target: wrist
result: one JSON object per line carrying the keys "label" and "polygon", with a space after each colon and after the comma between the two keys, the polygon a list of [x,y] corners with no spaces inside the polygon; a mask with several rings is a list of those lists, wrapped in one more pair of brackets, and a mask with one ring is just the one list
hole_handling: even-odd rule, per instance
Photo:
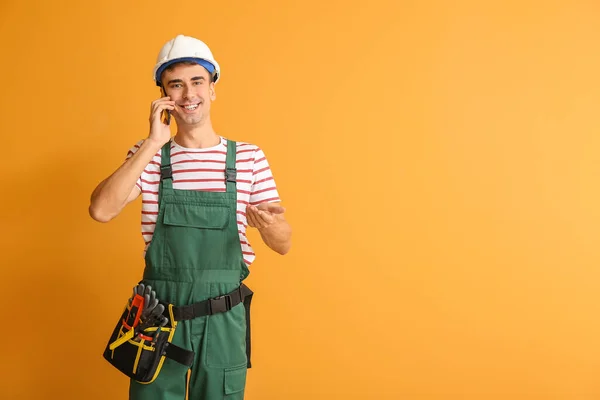
{"label": "wrist", "polygon": [[148,137],[144,142],[142,145],[143,146],[145,145],[151,149],[156,153],[157,152],[162,148],[164,144],[168,142],[170,139],[166,141],[162,141],[154,139],[155,138]]}

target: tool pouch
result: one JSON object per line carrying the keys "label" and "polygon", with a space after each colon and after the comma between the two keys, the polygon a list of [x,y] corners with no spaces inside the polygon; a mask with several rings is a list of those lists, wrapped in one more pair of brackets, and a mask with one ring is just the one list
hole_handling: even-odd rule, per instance
{"label": "tool pouch", "polygon": [[117,369],[129,377],[141,383],[151,383],[157,378],[166,358],[170,358],[188,367],[192,365],[195,352],[173,345],[172,340],[178,324],[173,317],[173,304],[165,304],[165,310],[163,314],[170,320],[165,326],[152,326],[141,329],[139,325],[131,327],[127,324],[131,313],[132,307],[129,301],[112,333],[103,354],[104,358]]}

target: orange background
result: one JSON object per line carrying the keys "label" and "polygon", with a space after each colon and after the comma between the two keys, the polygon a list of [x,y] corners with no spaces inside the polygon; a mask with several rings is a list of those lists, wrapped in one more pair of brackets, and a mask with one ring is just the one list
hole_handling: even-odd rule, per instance
{"label": "orange background", "polygon": [[127,380],[100,358],[110,331],[143,267],[138,200],[108,225],[97,224],[86,214],[92,188],[122,162],[129,147],[148,134],[148,105],[159,94],[150,77],[155,58],[162,44],[180,32],[206,40],[223,68],[212,116],[218,133],[260,145],[268,156],[294,232],[292,251],[283,258],[269,251],[253,230],[249,235],[258,255],[248,282],[253,290],[253,367],[249,372],[247,400],[348,399],[573,399],[600,399],[599,202],[600,6],[594,1],[381,1],[304,1],[284,6],[280,1],[222,1],[215,3],[169,3],[154,1],[3,1],[0,9],[2,151],[2,294],[5,324],[0,369],[2,399],[126,399]]}

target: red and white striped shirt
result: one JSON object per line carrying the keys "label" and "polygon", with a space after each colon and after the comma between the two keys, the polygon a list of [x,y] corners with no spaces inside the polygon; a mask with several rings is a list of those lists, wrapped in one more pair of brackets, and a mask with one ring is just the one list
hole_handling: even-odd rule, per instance
{"label": "red and white striped shirt", "polygon": [[[264,152],[255,145],[243,142],[236,142],[237,196],[237,220],[239,236],[245,263],[249,266],[255,260],[255,254],[246,236],[246,208],[248,204],[257,205],[263,202],[276,202],[280,201],[274,178]],[[173,189],[226,192],[226,186],[224,174],[226,165],[227,139],[221,136],[221,143],[213,147],[200,149],[184,148],[171,139],[171,159],[173,175]],[[144,255],[152,238],[158,214],[158,193],[160,176],[161,150],[159,150],[145,169],[136,184],[141,191],[142,196],[141,229],[142,236],[145,242]],[[130,158],[140,147],[143,139],[129,150],[126,160]]]}

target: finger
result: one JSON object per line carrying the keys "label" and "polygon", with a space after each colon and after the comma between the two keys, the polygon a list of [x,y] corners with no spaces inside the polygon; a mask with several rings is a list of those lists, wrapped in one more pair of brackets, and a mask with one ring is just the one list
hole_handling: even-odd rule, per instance
{"label": "finger", "polygon": [[175,104],[175,101],[174,101],[167,97],[168,98],[165,98],[159,99],[153,102],[152,103],[152,107],[156,107],[157,105],[164,104]]}
{"label": "finger", "polygon": [[161,112],[162,110],[167,109],[173,110],[175,107],[175,102],[169,101],[171,102],[163,102],[156,104],[153,108],[153,113]]}
{"label": "finger", "polygon": [[258,228],[262,228],[267,227],[268,223],[261,215],[262,211],[258,210],[255,206],[252,209],[252,216],[254,224],[254,227]]}
{"label": "finger", "polygon": [[252,226],[253,223],[252,216],[251,206],[247,206],[245,211],[245,215],[246,219],[248,225]]}
{"label": "finger", "polygon": [[152,115],[151,116],[151,120],[156,121],[160,121],[160,120],[162,116],[162,112],[165,110],[169,110],[171,111],[175,109],[175,107],[170,105],[158,105],[156,109]]}
{"label": "finger", "polygon": [[282,214],[285,212],[285,208],[276,203],[261,203],[258,208],[261,210],[267,211],[276,214]]}
{"label": "finger", "polygon": [[253,227],[258,228],[262,228],[264,223],[263,222],[259,215],[259,211],[255,206],[251,206],[250,213],[252,219]]}
{"label": "finger", "polygon": [[151,103],[153,107],[156,103],[158,103],[164,101],[168,101],[170,100],[170,96],[166,96],[156,99]]}
{"label": "finger", "polygon": [[263,211],[258,211],[258,218],[259,222],[262,226],[263,227],[270,225],[274,222],[274,217],[268,214],[267,212]]}
{"label": "finger", "polygon": [[249,226],[254,227],[256,227],[256,223],[255,214],[251,207],[252,206],[249,206],[246,211],[246,218]]}
{"label": "finger", "polygon": [[169,101],[170,101],[170,97],[168,96],[164,96],[166,97],[162,97],[151,102],[151,107],[150,105],[151,110],[149,111],[153,112],[153,109],[154,111],[156,105],[162,102]]}
{"label": "finger", "polygon": [[275,214],[282,214],[285,212],[285,208],[281,206],[274,204],[269,206],[268,211]]}

